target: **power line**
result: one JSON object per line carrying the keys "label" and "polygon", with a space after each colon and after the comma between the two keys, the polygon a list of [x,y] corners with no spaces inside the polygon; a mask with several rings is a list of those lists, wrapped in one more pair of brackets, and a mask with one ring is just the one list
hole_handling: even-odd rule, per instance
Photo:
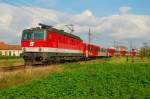
{"label": "power line", "polygon": [[[24,10],[28,13],[32,15],[37,14],[36,12],[35,14],[35,11],[30,10],[29,7],[34,6],[24,0],[22,0],[19,2],[15,2],[11,0],[12,1],[8,0],[10,1],[6,0],[5,0],[6,2],[11,4],[17,6],[20,4],[21,1],[23,5],[24,4],[26,6],[20,6],[18,7]],[[33,20],[39,18],[46,18],[47,20],[47,15],[41,15],[39,16],[33,17]],[[34,10],[38,11],[37,12],[39,11],[35,8]]]}
{"label": "power line", "polygon": [[[19,6],[19,8],[23,9],[28,13],[32,14],[32,16],[34,12],[27,8],[28,7],[23,6]],[[11,0],[5,0],[7,3],[17,6],[19,5],[19,2],[15,2]],[[29,4],[23,3],[27,6]]]}

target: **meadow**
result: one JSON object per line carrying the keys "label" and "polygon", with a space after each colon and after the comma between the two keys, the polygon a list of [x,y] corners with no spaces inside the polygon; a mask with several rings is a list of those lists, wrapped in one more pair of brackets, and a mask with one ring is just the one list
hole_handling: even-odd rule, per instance
{"label": "meadow", "polygon": [[10,66],[23,65],[24,63],[23,59],[19,57],[13,56],[0,56],[0,67],[6,67]]}
{"label": "meadow", "polygon": [[[116,58],[106,59],[98,59],[84,62],[70,63],[65,63],[54,67],[60,68],[56,70],[58,71],[50,72],[52,71],[47,71],[46,75],[38,77],[38,78],[26,82],[12,87],[0,89],[0,95],[1,99],[17,99],[15,98],[22,99],[29,99],[42,98],[49,99],[53,98],[66,99],[74,98],[81,99],[111,99],[109,98],[116,99],[149,99],[150,97],[150,63],[149,59],[140,60],[139,58],[134,59],[134,63],[130,58],[128,62],[127,60],[126,62],[126,58],[118,57],[114,57]],[[18,79],[21,79],[19,75]],[[40,71],[35,71],[38,72]]]}

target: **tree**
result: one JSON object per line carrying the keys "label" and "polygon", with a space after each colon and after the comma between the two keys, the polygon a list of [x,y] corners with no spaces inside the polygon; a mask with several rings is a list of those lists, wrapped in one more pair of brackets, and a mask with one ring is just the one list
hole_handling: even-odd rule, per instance
{"label": "tree", "polygon": [[150,58],[150,45],[149,47],[147,43],[143,43],[143,47],[141,47],[139,54],[141,58],[148,57]]}

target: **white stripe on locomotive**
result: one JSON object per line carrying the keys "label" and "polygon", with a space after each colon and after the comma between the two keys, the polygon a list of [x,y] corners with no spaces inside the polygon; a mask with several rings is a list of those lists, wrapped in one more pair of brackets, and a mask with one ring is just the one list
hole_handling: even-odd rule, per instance
{"label": "white stripe on locomotive", "polygon": [[64,53],[84,53],[80,50],[75,50],[69,49],[57,48],[43,47],[24,47],[23,50],[25,52],[51,52]]}

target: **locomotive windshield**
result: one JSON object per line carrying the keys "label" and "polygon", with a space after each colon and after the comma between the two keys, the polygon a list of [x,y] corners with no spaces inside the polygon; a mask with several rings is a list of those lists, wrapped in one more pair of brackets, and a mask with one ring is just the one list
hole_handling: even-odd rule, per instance
{"label": "locomotive windshield", "polygon": [[24,32],[23,35],[23,40],[31,40],[32,36],[32,33],[30,33]]}
{"label": "locomotive windshield", "polygon": [[23,35],[23,40],[44,40],[45,36],[44,38],[44,32],[34,32],[30,33],[24,32]]}

